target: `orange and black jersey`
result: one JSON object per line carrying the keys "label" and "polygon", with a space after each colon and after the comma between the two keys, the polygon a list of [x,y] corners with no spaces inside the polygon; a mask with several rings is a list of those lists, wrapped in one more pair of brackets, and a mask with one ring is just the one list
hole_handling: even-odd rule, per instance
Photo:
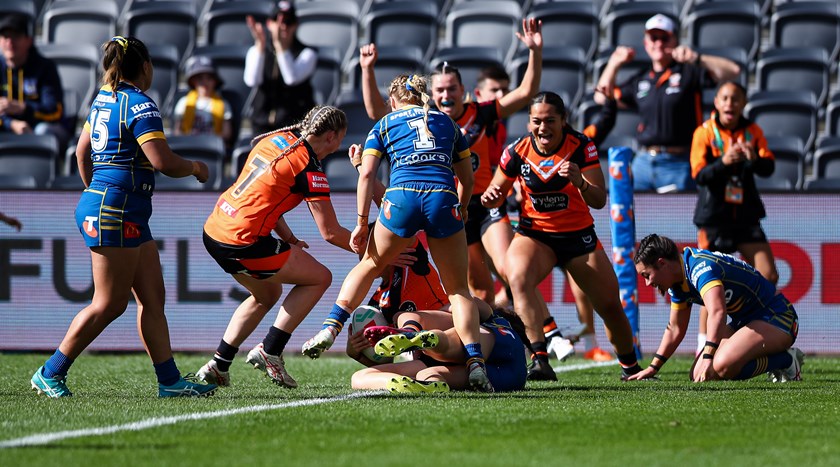
{"label": "orange and black jersey", "polygon": [[280,159],[281,154],[299,138],[299,132],[286,131],[264,138],[251,150],[241,174],[234,184],[220,196],[213,211],[205,223],[205,232],[216,241],[230,245],[246,245],[254,243],[259,237],[270,235],[280,217],[302,202],[329,198],[330,191],[328,181],[314,151],[305,140]]}
{"label": "orange and black jersey", "polygon": [[488,129],[493,129],[500,118],[500,108],[498,100],[480,103],[472,102],[464,104],[464,112],[456,121],[467,141],[470,148],[475,179],[473,190],[473,194],[480,194],[484,192],[491,182],[493,174],[492,168],[493,164],[491,157],[495,144],[488,133]]}
{"label": "orange and black jersey", "polygon": [[439,274],[429,261],[428,254],[419,240],[415,239],[415,244],[411,247],[416,249],[413,254],[417,260],[412,266],[394,267],[389,278],[383,280],[370,300],[369,305],[380,309],[389,322],[393,322],[394,315],[398,312],[424,310],[439,310],[448,305],[449,301],[440,281]]}
{"label": "orange and black jersey", "polygon": [[[729,130],[721,126],[714,112],[712,117],[695,130],[690,154],[691,172],[698,185],[698,199],[694,217],[695,224],[699,226],[720,226],[726,224],[755,225],[766,215],[764,207],[755,184],[754,174],[764,177],[770,176],[775,168],[774,156],[767,146],[767,142],[761,129],[758,125],[742,117],[734,129]],[[733,142],[742,141],[752,145],[759,159],[753,161],[746,161],[728,166],[723,164],[722,157],[729,149]],[[743,190],[743,202],[739,204],[725,202],[725,188],[734,178],[740,183]]]}
{"label": "orange and black jersey", "polygon": [[549,232],[566,232],[577,231],[593,225],[594,220],[590,213],[589,208],[579,191],[567,178],[557,175],[561,163],[566,160],[577,164],[582,172],[590,170],[601,170],[596,147],[590,139],[567,125],[564,129],[563,139],[557,151],[552,154],[544,154],[537,149],[531,135],[521,138],[506,148],[500,162],[500,168],[509,179],[519,178],[523,201],[520,217],[520,226],[528,229]]}

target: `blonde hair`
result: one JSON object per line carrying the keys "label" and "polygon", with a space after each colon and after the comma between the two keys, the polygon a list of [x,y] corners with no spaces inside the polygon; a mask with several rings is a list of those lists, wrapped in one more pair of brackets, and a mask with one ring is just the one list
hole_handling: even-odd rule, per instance
{"label": "blonde hair", "polygon": [[104,70],[103,83],[111,87],[111,91],[115,96],[119,82],[125,79],[132,80],[138,78],[143,71],[143,65],[151,60],[148,50],[144,43],[138,39],[133,37],[114,36],[111,40],[102,45],[103,55],[102,65]]}
{"label": "blonde hair", "polygon": [[278,133],[288,131],[295,130],[300,131],[300,137],[271,162],[272,166],[277,161],[284,157],[298,146],[310,135],[319,136],[329,131],[339,132],[347,128],[347,121],[346,114],[341,110],[334,106],[316,105],[306,115],[302,120],[292,125],[258,135],[251,140],[251,146],[253,147],[263,139]]}
{"label": "blonde hair", "polygon": [[400,74],[392,80],[389,89],[389,95],[399,102],[402,103],[422,106],[424,113],[424,124],[427,135],[432,135],[428,127],[428,113],[430,109],[430,103],[431,99],[428,93],[427,82],[424,76],[413,74]]}

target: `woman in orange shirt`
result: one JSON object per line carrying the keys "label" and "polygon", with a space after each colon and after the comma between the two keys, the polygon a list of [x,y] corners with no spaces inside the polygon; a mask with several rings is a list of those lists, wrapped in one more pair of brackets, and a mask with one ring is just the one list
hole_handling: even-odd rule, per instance
{"label": "woman in orange shirt", "polygon": [[[305,241],[297,239],[283,218],[284,214],[305,200],[324,240],[350,252],[350,232],[339,224],[329,198],[330,188],[319,161],[338,149],[346,133],[347,121],[343,111],[331,106],[315,106],[300,123],[258,136],[252,142],[253,148],[237,181],[220,196],[204,227],[204,242],[207,249],[220,266],[252,294],[236,310],[213,358],[197,372],[199,378],[223,386],[230,385],[229,368],[240,344],[248,337],[281,296],[283,284],[294,284],[281,305],[278,315],[263,341],[248,353],[246,362],[264,371],[278,385],[293,388],[298,385],[285,369],[282,353],[294,330],[311,310],[331,284],[332,276],[329,270],[303,249],[308,247]],[[273,230],[280,238],[271,236]]]}

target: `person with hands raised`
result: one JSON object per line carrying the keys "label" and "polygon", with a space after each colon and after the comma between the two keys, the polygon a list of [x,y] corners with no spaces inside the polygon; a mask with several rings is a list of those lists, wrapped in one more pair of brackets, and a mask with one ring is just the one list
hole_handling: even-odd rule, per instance
{"label": "person with hands raised", "polygon": [[631,328],[620,302],[617,278],[596,234],[590,208],[602,209],[606,203],[605,182],[594,143],[589,138],[567,125],[565,104],[560,96],[551,92],[542,92],[532,99],[529,111],[529,134],[507,147],[492,181],[481,197],[481,201],[488,209],[500,205],[514,182],[518,180],[522,194],[522,208],[516,233],[504,261],[510,265],[508,275],[513,296],[514,310],[524,323],[533,351],[530,379],[557,379],[549,364],[543,327],[544,313],[536,286],[556,267],[565,268],[591,300],[594,307],[604,321],[608,337],[615,349],[625,378],[641,370],[636,359]]}

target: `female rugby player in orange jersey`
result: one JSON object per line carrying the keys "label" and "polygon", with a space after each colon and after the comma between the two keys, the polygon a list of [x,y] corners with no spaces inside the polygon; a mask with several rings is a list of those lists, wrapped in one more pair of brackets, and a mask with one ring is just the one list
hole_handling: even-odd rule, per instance
{"label": "female rugby player in orange jersey", "polygon": [[[238,179],[219,199],[204,227],[204,242],[208,251],[223,269],[252,294],[236,310],[213,358],[199,370],[198,377],[224,387],[230,384],[229,367],[240,345],[251,333],[280,298],[283,284],[293,284],[281,306],[273,325],[263,341],[248,353],[246,362],[264,371],[278,385],[293,388],[298,385],[285,369],[282,353],[292,333],[320,299],[331,283],[332,276],[328,268],[303,250],[309,246],[296,238],[282,216],[302,202],[306,202],[323,238],[332,244],[350,252],[350,232],[339,224],[329,197],[329,186],[320,164],[321,160],[339,148],[347,128],[346,116],[341,110],[330,106],[315,106],[300,123],[258,136],[251,142],[254,146]],[[271,235],[272,230],[279,235],[279,239]]]}
{"label": "female rugby player in orange jersey", "polygon": [[557,266],[566,269],[589,298],[606,325],[608,337],[614,346],[625,378],[641,370],[637,362],[629,322],[621,307],[617,280],[611,264],[597,237],[589,208],[602,209],[606,203],[605,183],[595,146],[590,139],[567,125],[563,100],[554,92],[541,92],[532,100],[529,110],[529,135],[520,139],[505,150],[490,186],[482,196],[482,203],[489,208],[502,204],[513,183],[518,179],[523,193],[522,209],[518,229],[505,258],[516,312],[524,322],[535,353],[533,373],[539,373],[549,380],[554,374],[548,362],[537,285]]}

